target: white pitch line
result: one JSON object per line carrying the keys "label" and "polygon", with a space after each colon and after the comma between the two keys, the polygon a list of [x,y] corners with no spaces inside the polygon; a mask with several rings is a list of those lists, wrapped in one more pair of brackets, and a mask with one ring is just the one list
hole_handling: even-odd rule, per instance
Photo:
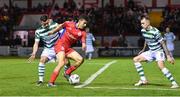
{"label": "white pitch line", "polygon": [[84,88],[95,89],[113,89],[111,90],[115,89],[126,90],[158,90],[171,91],[180,91],[180,89],[170,89],[156,88],[131,88],[117,87],[86,87]]}
{"label": "white pitch line", "polygon": [[92,82],[94,79],[95,81],[95,78],[108,68],[108,67],[114,63],[118,62],[115,60],[113,61],[112,61],[106,64],[100,69],[95,73],[88,78],[83,84],[76,86],[73,87],[76,88],[82,88],[86,86]]}

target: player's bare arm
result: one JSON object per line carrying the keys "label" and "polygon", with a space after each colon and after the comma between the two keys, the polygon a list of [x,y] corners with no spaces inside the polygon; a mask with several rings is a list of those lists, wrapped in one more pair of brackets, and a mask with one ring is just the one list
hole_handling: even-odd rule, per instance
{"label": "player's bare arm", "polygon": [[59,24],[55,29],[48,33],[50,35],[51,35],[57,32],[63,28],[63,24]]}
{"label": "player's bare arm", "polygon": [[85,31],[82,35],[81,42],[82,40],[82,50],[85,51],[86,49],[86,33]]}
{"label": "player's bare arm", "polygon": [[160,42],[164,50],[168,61],[172,64],[174,64],[174,59],[171,57],[166,45],[164,41],[162,41]]}
{"label": "player's bare arm", "polygon": [[82,50],[85,51],[86,49],[86,43],[82,43]]}
{"label": "player's bare arm", "polygon": [[137,54],[139,55],[144,52],[147,44],[146,45],[146,40],[144,43],[143,49]]}
{"label": "player's bare arm", "polygon": [[38,49],[39,41],[35,41],[34,45],[33,46],[33,51],[29,59],[28,60],[29,64],[30,63],[35,59],[36,53]]}

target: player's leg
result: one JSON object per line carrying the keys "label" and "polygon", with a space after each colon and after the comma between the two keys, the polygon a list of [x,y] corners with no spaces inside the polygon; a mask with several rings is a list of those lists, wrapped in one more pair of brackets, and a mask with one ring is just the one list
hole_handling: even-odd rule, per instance
{"label": "player's leg", "polygon": [[65,72],[65,75],[69,75],[75,70],[82,64],[84,60],[82,56],[77,52],[76,51],[72,51],[72,52],[67,54],[67,58],[69,58],[75,61]]}
{"label": "player's leg", "polygon": [[88,59],[89,53],[88,48],[86,46],[85,57],[87,59]]}
{"label": "player's leg", "polygon": [[64,71],[65,71],[72,65],[70,63],[70,59],[65,58],[67,59],[65,59]]}
{"label": "player's leg", "polygon": [[169,51],[171,57],[174,59],[173,54],[174,48],[174,44],[167,44],[167,47]]}
{"label": "player's leg", "polygon": [[156,57],[156,59],[158,66],[162,72],[169,81],[171,81],[172,86],[170,87],[173,88],[178,88],[179,87],[172,75],[170,71],[166,68],[164,63],[165,59],[165,57],[164,52],[157,52]]}
{"label": "player's leg", "polygon": [[170,51],[169,52],[171,57],[174,59],[173,53],[175,52],[172,50]]}
{"label": "player's leg", "polygon": [[88,59],[91,60],[92,58],[92,54],[93,56],[94,49],[92,45],[87,45],[87,50],[86,51],[88,55]]}
{"label": "player's leg", "polygon": [[142,61],[151,60],[151,55],[149,51],[147,51],[133,58],[134,64],[137,71],[140,77],[140,79],[135,85],[135,86],[139,86],[145,84],[147,84],[147,80],[145,76],[143,68],[141,63]]}
{"label": "player's leg", "polygon": [[70,60],[66,58],[65,60],[64,71],[64,76],[67,80],[68,82],[69,80],[70,75],[66,75],[66,73],[65,72],[70,68],[71,64],[70,65]]}
{"label": "player's leg", "polygon": [[44,49],[41,55],[40,62],[38,68],[39,81],[37,83],[38,86],[40,86],[44,80],[45,69],[45,65],[48,61],[56,58],[56,54],[55,53],[54,48],[47,48],[45,49]]}
{"label": "player's leg", "polygon": [[38,73],[39,79],[37,83],[37,86],[39,86],[43,83],[44,79],[45,68],[45,64],[48,60],[49,59],[45,56],[41,56],[40,61],[38,67]]}
{"label": "player's leg", "polygon": [[64,65],[65,63],[65,52],[63,51],[61,51],[57,54],[58,64],[55,68],[51,76],[50,80],[48,84],[49,87],[55,86],[54,83],[58,76],[60,71]]}
{"label": "player's leg", "polygon": [[39,86],[43,83],[44,79],[45,67],[46,62],[48,61],[48,55],[49,49],[44,49],[42,52],[39,64],[38,65],[38,73],[39,79],[37,83],[37,86]]}
{"label": "player's leg", "polygon": [[93,59],[92,58],[92,53],[94,52],[89,52],[88,57],[89,60]]}
{"label": "player's leg", "polygon": [[85,52],[85,57],[87,60],[88,56],[88,52]]}
{"label": "player's leg", "polygon": [[91,52],[86,52],[86,58],[89,60],[91,60],[92,55]]}

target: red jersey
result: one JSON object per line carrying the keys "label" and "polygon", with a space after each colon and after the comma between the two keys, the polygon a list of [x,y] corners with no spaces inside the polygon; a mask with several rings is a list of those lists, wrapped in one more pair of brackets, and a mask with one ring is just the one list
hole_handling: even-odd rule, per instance
{"label": "red jersey", "polygon": [[65,28],[65,32],[63,36],[61,37],[60,41],[64,43],[70,47],[73,43],[75,43],[79,40],[81,40],[82,43],[85,43],[86,41],[86,32],[83,30],[81,30],[76,27],[76,23],[71,21],[67,21],[63,23],[63,27]]}
{"label": "red jersey", "polygon": [[78,42],[76,41],[81,40],[83,44],[84,43],[86,42],[86,32],[83,30],[79,30],[81,29],[76,28],[76,24],[77,23],[68,21],[63,23],[63,28],[65,28],[64,36],[63,34],[62,37],[58,39],[58,40],[55,44],[55,52],[57,53],[61,51],[64,51],[66,55],[74,51],[71,47],[72,44]]}

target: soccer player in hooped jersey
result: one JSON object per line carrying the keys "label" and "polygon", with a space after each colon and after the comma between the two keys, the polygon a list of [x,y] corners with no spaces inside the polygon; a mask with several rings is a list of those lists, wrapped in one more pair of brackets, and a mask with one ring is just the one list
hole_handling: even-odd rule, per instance
{"label": "soccer player in hooped jersey", "polygon": [[[169,70],[166,68],[164,63],[165,59],[165,55],[166,55],[167,59],[170,63],[174,64],[174,61],[172,57],[171,57],[169,52],[166,46],[162,36],[157,28],[153,27],[150,25],[150,21],[148,17],[147,16],[143,16],[141,19],[141,23],[142,29],[141,31],[143,36],[145,39],[144,47],[143,47],[142,51],[139,52],[139,55],[133,58],[134,64],[137,71],[140,77],[140,80],[134,85],[137,86],[148,84],[148,82],[144,74],[144,71],[141,63],[139,62],[146,61],[150,61],[154,60],[156,61],[158,66],[167,79],[171,82],[172,85],[171,88],[177,88],[179,87]],[[146,45],[148,45],[149,49],[149,50],[144,52]],[[165,54],[164,53],[165,51]]]}
{"label": "soccer player in hooped jersey", "polygon": [[83,62],[84,60],[82,56],[77,52],[73,49],[71,47],[72,44],[78,42],[76,41],[81,40],[82,44],[82,50],[84,50],[85,52],[86,46],[86,34],[85,30],[84,30],[87,24],[87,17],[85,16],[81,16],[78,21],[77,23],[72,21],[67,21],[61,24],[59,24],[59,26],[51,32],[48,34],[50,35],[63,28],[65,29],[65,32],[63,36],[62,36],[60,40],[59,38],[55,45],[55,51],[57,55],[58,60],[58,64],[55,68],[53,72],[49,81],[48,86],[50,87],[57,86],[54,83],[58,76],[60,71],[64,65],[65,63],[65,58],[69,58],[75,61],[74,63],[65,70],[64,76],[68,81],[72,72],[78,68]]}
{"label": "soccer player in hooped jersey", "polygon": [[40,17],[41,25],[35,32],[35,41],[33,47],[33,51],[29,59],[27,60],[30,62],[31,62],[35,59],[36,53],[38,49],[40,40],[42,41],[44,48],[42,52],[38,68],[38,71],[39,79],[37,83],[37,86],[39,86],[43,83],[44,79],[45,68],[45,64],[49,61],[55,58],[56,58],[56,54],[54,50],[54,45],[58,38],[63,34],[60,33],[63,33],[63,29],[59,32],[57,32],[51,35],[49,35],[47,34],[58,26],[58,23],[57,23],[53,21],[51,20],[53,19],[49,19],[47,15],[44,15]]}
{"label": "soccer player in hooped jersey", "polygon": [[167,47],[170,52],[170,54],[173,58],[174,45],[174,41],[176,38],[176,37],[173,32],[171,32],[169,27],[168,26],[165,30],[166,33],[164,35],[164,39],[166,42]]}

